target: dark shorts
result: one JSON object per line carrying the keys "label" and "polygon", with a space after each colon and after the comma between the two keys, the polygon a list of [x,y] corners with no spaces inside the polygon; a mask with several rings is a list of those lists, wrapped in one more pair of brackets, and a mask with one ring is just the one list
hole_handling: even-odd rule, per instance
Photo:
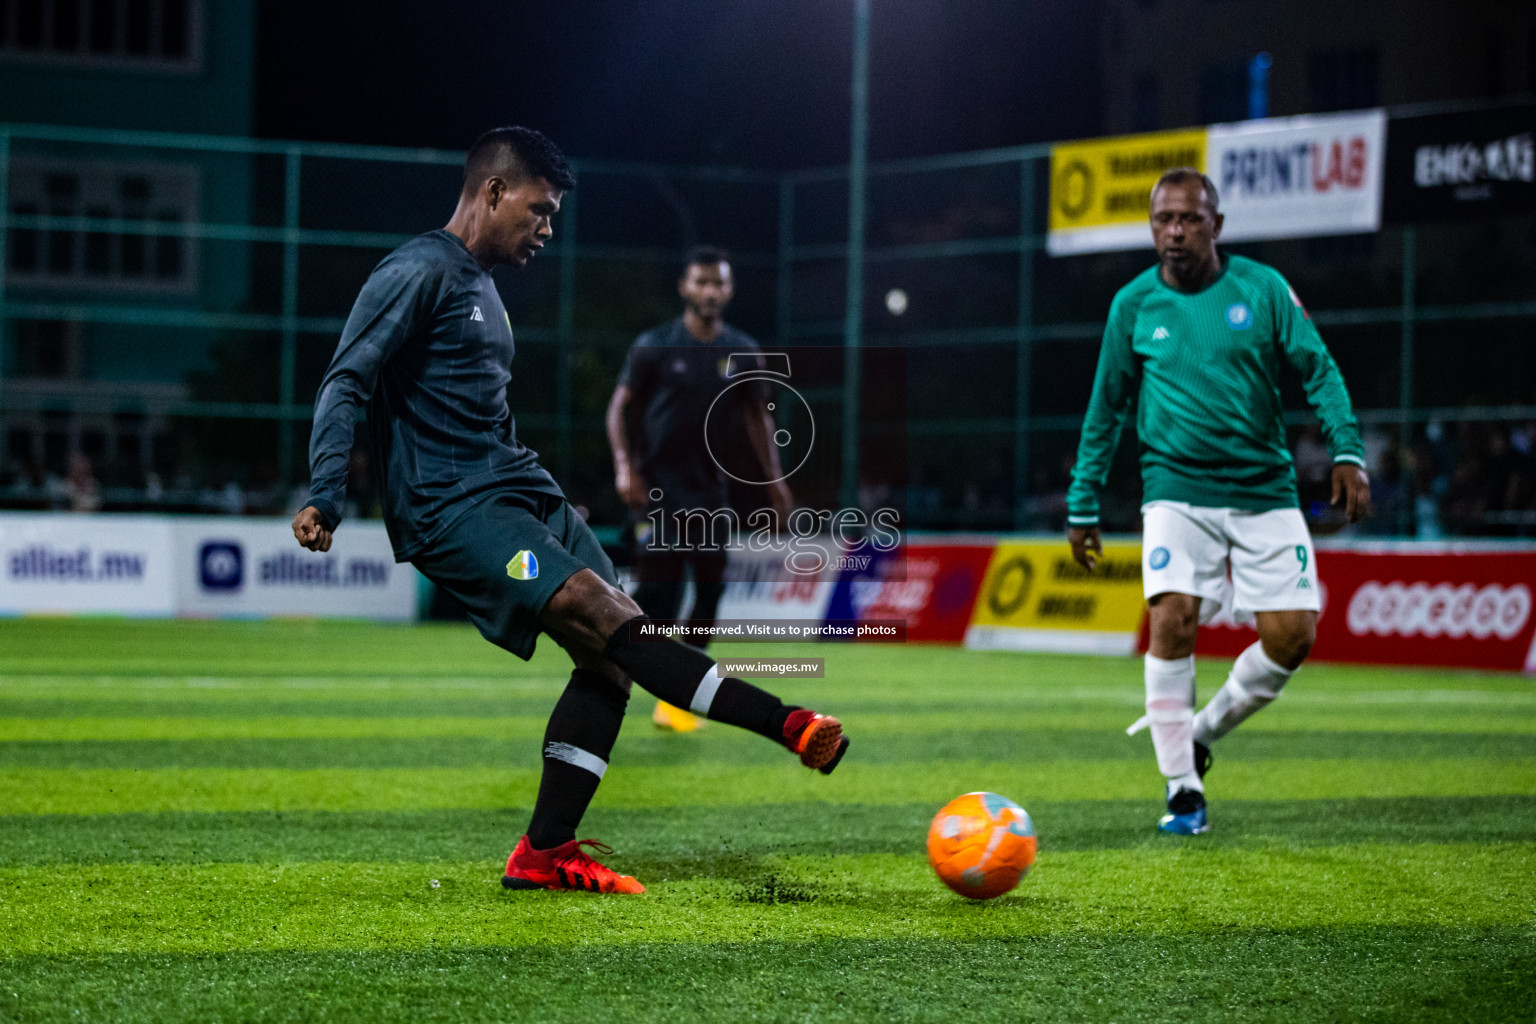
{"label": "dark shorts", "polygon": [[589,528],[568,502],[558,502],[542,517],[503,494],[487,498],[459,516],[427,550],[410,561],[424,576],[459,600],[485,638],[526,660],[532,657],[541,628],[539,617],[546,604],[567,579],[582,569],[590,569],[610,584],[618,585],[612,563]]}

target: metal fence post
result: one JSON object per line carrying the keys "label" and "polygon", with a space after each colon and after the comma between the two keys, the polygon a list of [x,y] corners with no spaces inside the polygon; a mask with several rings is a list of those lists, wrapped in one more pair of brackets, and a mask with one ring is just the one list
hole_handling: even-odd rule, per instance
{"label": "metal fence post", "polygon": [[564,239],[560,246],[559,296],[557,318],[557,361],[556,462],[558,479],[569,479],[572,465],[573,373],[574,321],[577,255],[576,235],[577,225],[577,201],[575,192],[567,192],[562,201],[561,216]]}
{"label": "metal fence post", "polygon": [[776,296],[776,336],[780,347],[787,347],[791,341],[793,251],[794,219],[794,181],[786,176],[779,181],[778,240]]}
{"label": "metal fence post", "polygon": [[1416,480],[1411,472],[1412,418],[1416,329],[1416,229],[1408,225],[1403,230],[1402,298],[1400,327],[1399,448],[1400,471],[1399,488],[1403,497],[1399,504],[1397,530],[1398,535],[1407,536],[1413,533],[1416,492]]}
{"label": "metal fence post", "polygon": [[1029,421],[1031,414],[1030,390],[1032,377],[1034,233],[1033,228],[1034,194],[1034,166],[1030,159],[1022,159],[1020,164],[1019,201],[1019,257],[1016,323],[1016,400],[1014,434],[1014,527],[1020,530],[1025,529],[1025,506],[1030,490],[1030,450],[1031,434]]}
{"label": "metal fence post", "polygon": [[279,412],[279,480],[285,489],[293,484],[293,461],[298,300],[300,220],[301,150],[292,145],[287,151],[285,159],[284,242],[282,292],[282,317],[280,355]]}
{"label": "metal fence post", "polygon": [[844,508],[858,508],[860,412],[862,312],[865,232],[865,197],[867,169],[868,100],[870,0],[855,0],[855,11],[850,142],[848,250],[844,337],[844,388],[842,418],[842,475],[840,501]]}

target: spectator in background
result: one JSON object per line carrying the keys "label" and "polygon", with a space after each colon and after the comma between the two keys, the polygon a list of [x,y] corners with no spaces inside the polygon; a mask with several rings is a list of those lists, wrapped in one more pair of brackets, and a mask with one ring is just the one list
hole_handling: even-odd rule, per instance
{"label": "spectator in background", "polygon": [[1319,427],[1314,424],[1303,428],[1293,447],[1293,457],[1295,465],[1300,508],[1314,516],[1328,507],[1331,496],[1331,481],[1334,463],[1333,457],[1323,441]]}
{"label": "spectator in background", "polygon": [[64,482],[69,511],[86,513],[100,511],[103,501],[100,486],[93,473],[91,462],[86,456],[77,452],[70,457],[68,475]]}

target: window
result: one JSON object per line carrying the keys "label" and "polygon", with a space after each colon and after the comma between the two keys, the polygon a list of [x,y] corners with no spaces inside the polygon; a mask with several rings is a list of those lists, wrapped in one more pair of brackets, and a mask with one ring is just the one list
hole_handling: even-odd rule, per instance
{"label": "window", "polygon": [[180,164],[75,163],[54,165],[18,158],[12,167],[9,191],[11,223],[7,279],[10,284],[82,287],[148,292],[187,292],[197,284],[196,242],[180,234],[181,226],[197,221],[199,180],[196,166]]}
{"label": "window", "polygon": [[1307,75],[1309,111],[1316,113],[1369,108],[1378,105],[1378,89],[1377,52],[1373,45],[1315,52],[1308,57]]}
{"label": "window", "polygon": [[1207,124],[1240,121],[1247,118],[1248,110],[1249,76],[1248,62],[1245,58],[1204,65],[1200,71],[1199,87],[1200,121]]}
{"label": "window", "polygon": [[200,68],[203,7],[202,0],[0,0],[0,61],[135,66],[161,70],[194,71]]}
{"label": "window", "polygon": [[33,379],[78,379],[81,375],[81,326],[78,322],[57,320],[18,320],[15,327],[15,374],[18,378]]}

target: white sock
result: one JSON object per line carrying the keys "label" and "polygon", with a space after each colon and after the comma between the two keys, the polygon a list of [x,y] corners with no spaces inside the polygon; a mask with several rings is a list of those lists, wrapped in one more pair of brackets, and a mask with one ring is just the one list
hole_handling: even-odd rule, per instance
{"label": "white sock", "polygon": [[1203,793],[1203,786],[1194,765],[1193,744],[1193,708],[1195,692],[1194,657],[1166,660],[1148,654],[1145,659],[1146,721],[1150,727],[1159,769],[1169,781],[1169,794],[1189,788]]}
{"label": "white sock", "polygon": [[1222,687],[1194,719],[1193,738],[1206,746],[1225,735],[1243,721],[1274,700],[1294,672],[1281,667],[1266,655],[1260,642],[1256,642],[1242,652],[1234,664],[1231,674]]}

